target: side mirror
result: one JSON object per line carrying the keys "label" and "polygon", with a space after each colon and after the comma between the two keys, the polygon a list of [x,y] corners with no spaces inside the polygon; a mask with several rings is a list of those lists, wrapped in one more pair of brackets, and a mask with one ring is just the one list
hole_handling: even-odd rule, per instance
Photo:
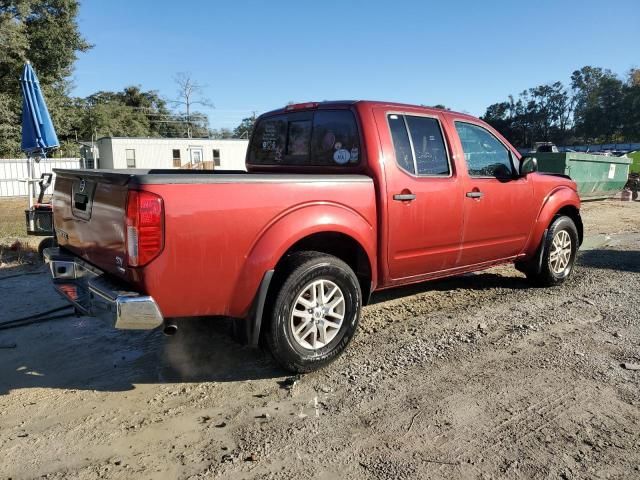
{"label": "side mirror", "polygon": [[525,156],[521,158],[520,165],[520,176],[525,176],[530,173],[538,171],[538,163],[536,158],[531,156]]}

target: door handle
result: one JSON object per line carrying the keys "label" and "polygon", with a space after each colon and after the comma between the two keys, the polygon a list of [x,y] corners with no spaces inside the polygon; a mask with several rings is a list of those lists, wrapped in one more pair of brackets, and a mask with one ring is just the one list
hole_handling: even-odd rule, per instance
{"label": "door handle", "polygon": [[479,191],[472,191],[466,193],[466,197],[480,199],[483,195],[483,193]]}
{"label": "door handle", "polygon": [[413,194],[409,193],[411,194],[395,194],[393,195],[393,199],[397,201],[411,201],[415,199],[417,194]]}

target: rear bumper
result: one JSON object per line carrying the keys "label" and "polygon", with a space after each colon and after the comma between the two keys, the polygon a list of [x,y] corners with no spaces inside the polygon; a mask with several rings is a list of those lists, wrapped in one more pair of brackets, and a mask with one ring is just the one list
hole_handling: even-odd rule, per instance
{"label": "rear bumper", "polygon": [[108,278],[104,273],[75,256],[55,248],[44,249],[44,259],[49,265],[55,288],[63,297],[74,305],[83,314],[105,319],[119,329],[131,329],[148,330],[161,326],[164,320],[159,308],[154,299],[135,292],[128,291],[121,285]]}

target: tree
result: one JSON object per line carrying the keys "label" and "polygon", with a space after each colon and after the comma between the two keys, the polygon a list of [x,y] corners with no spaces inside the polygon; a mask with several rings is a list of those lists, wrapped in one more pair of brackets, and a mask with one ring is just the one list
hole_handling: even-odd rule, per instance
{"label": "tree", "polygon": [[528,90],[532,102],[529,105],[532,131],[536,138],[542,141],[553,141],[557,143],[563,142],[572,117],[573,107],[573,103],[567,91],[560,81],[551,84],[547,84],[532,88]]}
{"label": "tree", "polygon": [[486,110],[483,119],[501,133],[507,138],[513,140],[517,135],[513,119],[512,106],[509,102],[501,102],[490,105]]}
{"label": "tree", "polygon": [[175,76],[175,81],[178,87],[178,99],[171,101],[175,104],[184,107],[183,115],[185,123],[187,138],[192,138],[193,134],[194,124],[198,127],[203,127],[202,123],[208,124],[208,120],[204,114],[198,113],[196,116],[192,110],[193,105],[198,105],[208,107],[213,107],[212,103],[204,97],[204,86],[198,83],[187,73],[180,73]]}
{"label": "tree", "polygon": [[637,141],[640,137],[640,73],[636,70],[631,70],[625,82],[612,72],[598,67],[586,66],[574,72],[571,77],[571,91],[560,82],[542,85],[525,90],[518,95],[517,100],[510,96],[508,101],[496,103],[488,107],[483,118],[501,132],[513,143],[520,146],[532,146],[535,141],[550,141],[561,144],[621,141]]}
{"label": "tree", "polygon": [[623,98],[623,82],[611,71],[596,67],[586,66],[573,72],[571,79],[576,101],[575,115],[576,131],[579,135],[583,136],[587,142],[600,140],[609,141],[616,139],[622,130],[621,117]]}
{"label": "tree", "polygon": [[106,136],[155,137],[183,137],[187,135],[186,126],[188,122],[194,137],[209,137],[208,122],[206,115],[196,112],[191,112],[189,122],[183,114],[175,114],[167,106],[167,102],[155,91],[143,91],[140,86],[129,86],[118,92],[100,91],[85,98],[68,98],[65,107],[67,112],[66,121],[69,125],[68,128],[78,140],[90,140]]}
{"label": "tree", "polygon": [[622,115],[625,120],[622,130],[625,138],[629,140],[636,139],[640,139],[640,69],[632,69],[629,73],[626,85],[624,89],[623,111]]}
{"label": "tree", "polygon": [[234,138],[234,136],[233,131],[228,128],[222,128],[218,129],[211,129],[209,133],[209,137],[213,139],[229,139]]}
{"label": "tree", "polygon": [[174,137],[178,137],[183,136],[181,126],[183,119],[171,112],[167,106],[167,102],[161,97],[157,91],[143,91],[140,86],[128,86],[123,89],[123,91],[117,94],[118,100],[125,106],[145,116],[148,121],[148,131],[147,136]]}
{"label": "tree", "polygon": [[150,131],[150,125],[149,118],[141,111],[126,105],[119,93],[100,91],[79,102],[84,108],[80,129],[80,138],[87,140],[97,137],[110,136],[147,136]]}
{"label": "tree", "polygon": [[69,122],[65,121],[65,107],[68,103],[69,78],[78,53],[88,51],[91,47],[80,34],[76,20],[78,12],[78,0],[0,0],[0,82],[0,155],[15,155],[19,153],[20,145],[20,120],[22,101],[18,79],[26,61],[30,60],[37,73],[49,107],[60,140],[64,142],[70,140],[71,132],[66,129]]}
{"label": "tree", "polygon": [[255,112],[252,117],[243,118],[241,122],[233,131],[233,137],[238,138],[242,138],[249,139],[253,131],[255,125],[256,119]]}

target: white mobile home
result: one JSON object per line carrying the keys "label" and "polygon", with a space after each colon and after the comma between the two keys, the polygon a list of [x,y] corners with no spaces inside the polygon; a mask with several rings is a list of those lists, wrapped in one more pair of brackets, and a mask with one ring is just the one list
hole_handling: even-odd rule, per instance
{"label": "white mobile home", "polygon": [[151,169],[186,168],[195,168],[231,170],[245,170],[245,157],[249,141],[238,139],[224,139],[220,140],[208,139],[166,138],[108,137],[102,137],[96,143],[99,154],[99,158],[97,167],[101,169],[124,169],[128,168]]}

